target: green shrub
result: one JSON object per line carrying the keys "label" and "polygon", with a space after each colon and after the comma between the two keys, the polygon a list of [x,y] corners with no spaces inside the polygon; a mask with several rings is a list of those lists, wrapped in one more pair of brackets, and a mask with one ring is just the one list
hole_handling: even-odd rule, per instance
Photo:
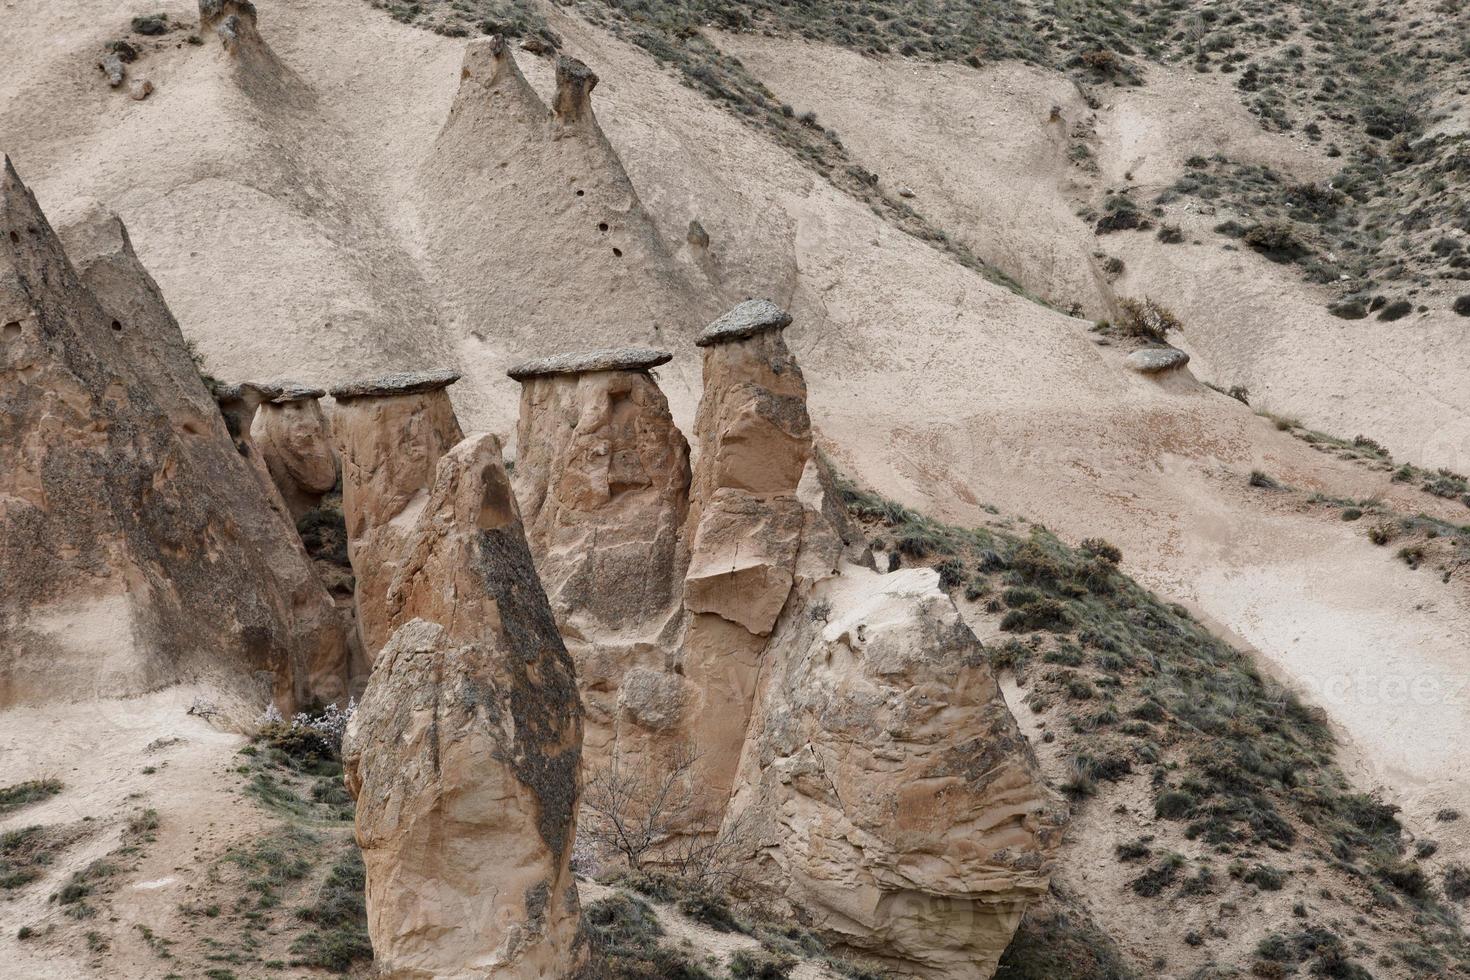
{"label": "green shrub", "polygon": [[798,963],[796,958],[788,954],[771,952],[763,950],[738,950],[732,955],[729,967],[731,977],[741,980],[787,980]]}

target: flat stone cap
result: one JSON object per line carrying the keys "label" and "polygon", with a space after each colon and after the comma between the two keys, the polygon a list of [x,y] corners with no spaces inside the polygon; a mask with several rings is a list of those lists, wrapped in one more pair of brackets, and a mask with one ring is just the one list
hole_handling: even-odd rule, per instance
{"label": "flat stone cap", "polygon": [[368,397],[388,397],[428,392],[444,388],[452,384],[462,376],[453,370],[432,370],[419,372],[400,372],[373,379],[355,381],[332,387],[329,392],[334,399],[342,401]]}
{"label": "flat stone cap", "polygon": [[1190,361],[1189,355],[1183,351],[1170,347],[1146,348],[1135,351],[1128,356],[1126,360],[1129,367],[1138,372],[1148,374],[1160,373],[1182,367]]}
{"label": "flat stone cap", "polygon": [[226,402],[249,398],[253,398],[261,402],[272,401],[279,397],[283,390],[279,385],[268,382],[245,381],[236,383],[217,384],[211,392],[216,402]]}
{"label": "flat stone cap", "polygon": [[793,321],[791,315],[766,298],[742,302],[705,328],[695,340],[696,346],[704,347],[747,338],[768,330],[779,330],[789,325]]}
{"label": "flat stone cap", "polygon": [[289,380],[283,380],[274,382],[260,383],[276,390],[277,394],[270,398],[270,402],[279,404],[323,398],[326,393],[325,389],[311,386],[300,382]]}
{"label": "flat stone cap", "polygon": [[626,347],[563,353],[522,362],[508,369],[507,376],[519,381],[542,375],[578,374],[605,371],[645,371],[670,361],[673,356],[670,352],[650,348]]}

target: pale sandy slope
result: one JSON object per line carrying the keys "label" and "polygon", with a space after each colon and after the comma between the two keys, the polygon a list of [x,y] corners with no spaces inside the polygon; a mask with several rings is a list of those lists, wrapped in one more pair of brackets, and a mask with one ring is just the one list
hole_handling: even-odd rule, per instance
{"label": "pale sandy slope", "polygon": [[[1470,349],[1467,320],[1448,311],[1453,292],[1437,288],[1426,301],[1431,310],[1393,323],[1339,320],[1326,312],[1327,291],[1304,283],[1293,267],[1276,265],[1247,250],[1225,251],[1211,229],[1223,219],[1184,199],[1166,206],[1166,219],[1187,231],[1184,245],[1161,245],[1150,232],[1098,236],[1074,213],[1084,201],[1098,205],[1106,192],[1132,187],[1134,200],[1146,205],[1183,174],[1188,156],[1221,154],[1240,162],[1270,166],[1301,181],[1326,180],[1341,166],[1300,135],[1265,132],[1243,106],[1229,76],[1151,65],[1143,87],[1095,87],[1099,108],[1090,110],[1075,86],[1054,73],[1006,63],[977,71],[961,66],[878,60],[823,45],[722,33],[717,42],[799,110],[813,110],[890,188],[911,187],[915,207],[1037,293],[1066,308],[1076,299],[1092,315],[1105,316],[1111,296],[1150,294],[1166,301],[1188,325],[1183,340],[1199,375],[1222,385],[1247,385],[1255,404],[1343,436],[1371,434],[1404,459],[1470,471]],[[1067,138],[1081,132],[1099,171],[1091,174],[1066,160]],[[1126,272],[1111,286],[1096,276],[1094,250],[1124,259]]]}
{"label": "pale sandy slope", "polygon": [[[1091,343],[1086,322],[1068,318],[997,287],[891,228],[625,45],[553,12],[570,48],[604,77],[593,99],[613,145],[677,263],[695,269],[681,238],[692,216],[710,230],[719,302],[762,293],[791,306],[799,319],[788,335],[808,375],[813,416],[843,468],[884,492],[958,520],[973,517],[984,502],[1040,520],[1071,538],[1100,533],[1123,546],[1131,570],[1255,644],[1284,675],[1314,690],[1362,753],[1364,782],[1387,784],[1415,821],[1444,804],[1470,809],[1463,752],[1470,714],[1457,696],[1470,614],[1462,591],[1410,570],[1339,522],[1268,505],[1244,481],[1255,466],[1297,485],[1355,497],[1383,491],[1411,511],[1428,498],[1317,454],[1184,375],[1161,384],[1124,371],[1117,352]],[[89,66],[94,48],[135,13],[92,0],[27,5],[20,33],[0,35],[0,58],[18,66],[0,79],[0,134],[47,208],[84,194],[116,206],[183,323],[222,376],[287,373],[328,382],[355,372],[452,358],[472,371],[456,395],[470,424],[509,431],[516,389],[498,370],[525,350],[494,331],[467,357],[464,321],[506,316],[505,311],[452,309],[430,289],[414,177],[452,100],[462,43],[400,26],[358,0],[261,3],[261,30],[300,82],[298,106],[285,115],[238,92],[214,48],[184,48],[146,64],[159,90],[138,104],[105,89]],[[801,68],[804,97],[872,168],[888,175],[878,142],[904,143],[904,130],[843,124],[838,104],[816,105],[821,92],[859,91],[846,54],[798,47],[771,61]],[[1026,158],[1004,171],[1027,174],[1055,156],[1015,138],[1031,126],[1044,141],[1048,95],[1036,99],[1023,72],[1005,70],[1013,104],[975,72],[946,84],[983,87],[968,108]],[[950,207],[1008,232],[993,254],[1028,255],[1029,198],[997,187]],[[688,427],[700,372],[694,351],[671,336],[678,358],[660,372],[680,422]],[[1441,424],[1440,402],[1402,392],[1382,404],[1407,432]],[[585,300],[584,341],[603,337],[605,283],[572,281],[558,287]],[[1035,253],[1079,283],[1090,275],[1086,248],[1059,245]],[[988,159],[942,127],[929,138],[935,162]],[[1404,683],[1403,690],[1372,680],[1338,689],[1328,683],[1362,666]],[[535,307],[547,285],[510,282],[499,299]],[[1066,209],[1046,199],[1038,208],[1047,237],[1066,228]],[[1204,368],[1224,382],[1232,378],[1192,331]],[[545,94],[550,68],[522,56],[527,77]],[[1037,199],[1066,181],[1031,172]],[[1427,679],[1440,692],[1410,700],[1408,682]],[[892,170],[924,197],[926,175]]]}

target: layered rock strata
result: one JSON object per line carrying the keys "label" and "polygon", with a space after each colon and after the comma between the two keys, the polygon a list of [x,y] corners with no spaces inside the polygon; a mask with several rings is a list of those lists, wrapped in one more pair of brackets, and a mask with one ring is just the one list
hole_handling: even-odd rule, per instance
{"label": "layered rock strata", "polygon": [[570,978],[586,960],[575,881],[570,868],[580,782],[581,713],[573,667],[536,576],[496,438],[488,435],[467,439],[440,458],[430,497],[420,511],[387,599],[395,631],[382,652],[343,745],[348,787],[357,800],[356,830],[366,866],[369,927],[379,976],[396,979]]}

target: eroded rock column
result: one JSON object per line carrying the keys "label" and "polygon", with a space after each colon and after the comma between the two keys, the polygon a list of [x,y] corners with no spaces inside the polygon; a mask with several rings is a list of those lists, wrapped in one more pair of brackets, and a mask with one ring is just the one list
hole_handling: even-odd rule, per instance
{"label": "eroded rock column", "polygon": [[326,391],[288,380],[271,384],[277,393],[259,406],[251,427],[251,435],[272,480],[288,508],[293,519],[297,519],[319,505],[323,497],[335,487],[338,476],[338,464],[329,426],[318,401]]}
{"label": "eroded rock column", "polygon": [[337,403],[332,418],[333,437],[341,462],[343,511],[347,527],[349,556],[356,580],[357,621],[365,653],[371,661],[391,635],[386,596],[422,507],[427,503],[438,460],[463,437],[446,389],[460,376],[450,370],[398,374],[334,387],[330,393]]}
{"label": "eroded rock column", "polygon": [[570,865],[579,793],[581,715],[574,671],[532,563],[497,439],[486,434],[463,441],[439,461],[431,496],[419,513],[405,559],[386,598],[395,633],[384,647],[343,746],[348,786],[357,800],[356,829],[366,866],[369,925],[377,967],[385,978],[481,979],[570,978],[586,958],[576,888]]}
{"label": "eroded rock column", "polygon": [[675,727],[687,698],[680,678],[666,673],[669,642],[681,616],[679,533],[686,516],[689,479],[688,447],[650,370],[672,358],[669,353],[645,348],[617,348],[565,354],[522,363],[507,372],[522,385],[514,481],[532,550],[561,630],[575,658],[587,705],[587,753],[590,762],[602,763],[621,724],[649,735]]}
{"label": "eroded rock column", "polygon": [[704,391],[695,422],[697,454],[685,531],[690,554],[684,580],[684,603],[690,616],[680,655],[680,669],[701,697],[690,733],[700,752],[701,783],[711,810],[719,813],[733,781],[753,701],[763,651],[796,583],[804,552],[808,577],[831,575],[841,554],[841,538],[822,516],[821,482],[813,450],[804,379],[781,334],[792,318],[768,300],[743,302],[704,330],[695,343],[704,349]]}

